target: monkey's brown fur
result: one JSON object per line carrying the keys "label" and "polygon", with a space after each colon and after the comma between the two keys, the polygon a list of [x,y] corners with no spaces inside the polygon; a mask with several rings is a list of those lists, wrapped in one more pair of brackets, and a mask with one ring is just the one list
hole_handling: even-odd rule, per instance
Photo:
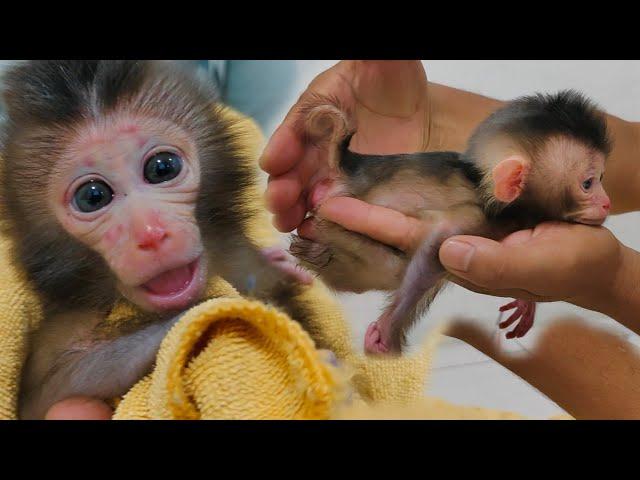
{"label": "monkey's brown fur", "polygon": [[[114,276],[101,256],[71,236],[57,221],[47,200],[48,185],[70,142],[83,126],[123,115],[150,121],[157,119],[168,121],[184,130],[195,144],[201,167],[200,184],[195,213],[212,275],[221,275],[241,292],[281,307],[295,319],[302,322],[311,314],[306,304],[296,298],[302,288],[264,259],[248,232],[260,213],[257,165],[244,153],[238,131],[223,111],[214,88],[173,63],[156,61],[76,61],[51,60],[23,62],[10,68],[4,78],[3,95],[7,116],[3,131],[2,166],[0,190],[4,232],[13,239],[15,260],[41,296],[47,317],[42,324],[56,323],[41,335],[34,337],[33,352],[24,371],[35,371],[25,391],[38,388],[45,375],[56,375],[48,370],[58,357],[69,354],[66,344],[74,337],[89,350],[96,340],[94,328],[106,315],[119,297]],[[135,355],[135,345],[130,345],[131,355]],[[108,362],[102,369],[109,370]]]}

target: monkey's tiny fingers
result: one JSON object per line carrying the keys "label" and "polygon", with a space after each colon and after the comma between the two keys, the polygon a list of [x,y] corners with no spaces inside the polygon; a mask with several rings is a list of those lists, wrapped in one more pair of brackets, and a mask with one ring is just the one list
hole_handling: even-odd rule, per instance
{"label": "monkey's tiny fingers", "polygon": [[266,247],[262,249],[262,252],[268,260],[287,260],[287,255],[285,250],[277,246],[271,247]]}
{"label": "monkey's tiny fingers", "polygon": [[515,329],[511,332],[515,338],[522,338],[532,327],[534,322],[536,306],[536,302],[527,302],[527,305],[523,314],[522,318]]}
{"label": "monkey's tiny fingers", "polygon": [[279,270],[292,280],[305,285],[309,285],[313,283],[314,277],[300,266],[296,262],[293,256],[288,253],[284,250],[278,247],[268,247],[261,250],[263,255],[271,265]]}
{"label": "monkey's tiny fingers", "polygon": [[513,313],[511,315],[508,319],[498,325],[502,329],[506,328],[513,324],[516,321],[522,316],[524,312],[524,308],[522,307],[517,307],[516,311]]}
{"label": "monkey's tiny fingers", "polygon": [[515,308],[519,305],[518,300],[514,300],[508,304],[504,305],[499,308],[499,311],[502,312]]}

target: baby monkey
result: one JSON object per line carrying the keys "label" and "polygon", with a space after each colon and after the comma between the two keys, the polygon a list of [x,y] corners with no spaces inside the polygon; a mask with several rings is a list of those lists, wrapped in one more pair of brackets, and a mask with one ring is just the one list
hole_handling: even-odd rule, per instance
{"label": "baby monkey", "polygon": [[[290,249],[304,266],[316,272],[335,290],[358,292],[370,290],[393,291],[392,299],[378,320],[369,326],[364,340],[367,353],[399,353],[404,345],[406,332],[419,316],[425,313],[433,299],[450,278],[438,259],[439,248],[446,238],[461,234],[476,235],[499,240],[518,230],[530,228],[543,221],[565,221],[593,225],[603,224],[609,212],[610,202],[602,184],[606,158],[611,148],[604,114],[580,93],[570,90],[551,95],[527,96],[514,100],[488,117],[475,130],[464,153],[442,152],[389,155],[365,155],[350,151],[348,145],[356,128],[348,111],[330,99],[317,97],[304,106],[300,124],[311,142],[328,144],[331,175],[321,188],[329,188],[329,196],[351,196],[375,205],[391,208],[429,224],[428,233],[415,251],[404,253],[322,219],[314,219],[316,233],[313,240],[294,236]],[[518,320],[517,325],[507,338],[522,337],[533,325],[535,302],[516,300],[500,308],[516,311],[499,326],[506,328]]]}
{"label": "baby monkey", "polygon": [[[176,63],[159,61],[51,60],[20,62],[4,73],[3,96],[7,117],[3,130],[1,194],[4,233],[14,239],[14,261],[22,268],[41,299],[46,316],[30,341],[30,350],[22,372],[18,409],[20,419],[43,418],[52,404],[76,395],[108,400],[120,396],[152,369],[161,340],[183,312],[204,298],[209,277],[220,275],[243,293],[282,307],[295,320],[308,318],[310,309],[297,299],[301,283],[312,281],[293,268],[281,251],[258,248],[247,233],[260,213],[257,164],[245,151],[239,131],[218,100],[216,89]],[[147,313],[150,320],[143,325],[124,325],[116,331],[103,325],[115,303],[123,297]]]}

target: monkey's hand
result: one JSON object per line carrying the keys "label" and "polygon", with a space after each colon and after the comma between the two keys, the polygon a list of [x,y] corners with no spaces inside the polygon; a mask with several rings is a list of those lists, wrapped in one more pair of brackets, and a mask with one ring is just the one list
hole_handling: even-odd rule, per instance
{"label": "monkey's hand", "polygon": [[299,265],[297,263],[294,258],[283,249],[278,247],[268,247],[261,250],[261,252],[270,264],[281,271],[288,277],[299,283],[307,285],[313,283],[313,276]]}
{"label": "monkey's hand", "polygon": [[357,131],[351,140],[350,147],[356,152],[381,154],[406,153],[424,150],[428,142],[429,126],[429,107],[426,76],[421,61],[342,61],[316,77],[289,112],[282,124],[273,135],[263,153],[260,163],[262,169],[270,175],[270,180],[265,196],[267,208],[275,214],[274,224],[280,232],[290,232],[299,226],[305,217],[307,211],[329,194],[330,186],[329,152],[326,147],[318,146],[305,141],[305,131],[300,127],[308,101],[319,95],[335,99],[355,120]]}
{"label": "monkey's hand", "polygon": [[516,309],[515,310],[508,319],[500,323],[499,327],[503,329],[507,328],[519,319],[517,326],[511,331],[506,334],[506,338],[510,339],[515,338],[521,338],[530,330],[533,325],[535,314],[536,302],[517,299],[499,308],[500,312]]}

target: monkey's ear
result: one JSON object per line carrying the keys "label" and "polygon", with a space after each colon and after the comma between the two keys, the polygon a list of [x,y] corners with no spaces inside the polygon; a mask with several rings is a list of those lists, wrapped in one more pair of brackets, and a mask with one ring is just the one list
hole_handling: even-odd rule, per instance
{"label": "monkey's ear", "polygon": [[519,156],[512,156],[501,161],[496,165],[492,171],[492,175],[494,183],[494,195],[500,202],[509,203],[514,201],[520,196],[525,185],[525,181],[529,168],[528,164],[525,159]]}

